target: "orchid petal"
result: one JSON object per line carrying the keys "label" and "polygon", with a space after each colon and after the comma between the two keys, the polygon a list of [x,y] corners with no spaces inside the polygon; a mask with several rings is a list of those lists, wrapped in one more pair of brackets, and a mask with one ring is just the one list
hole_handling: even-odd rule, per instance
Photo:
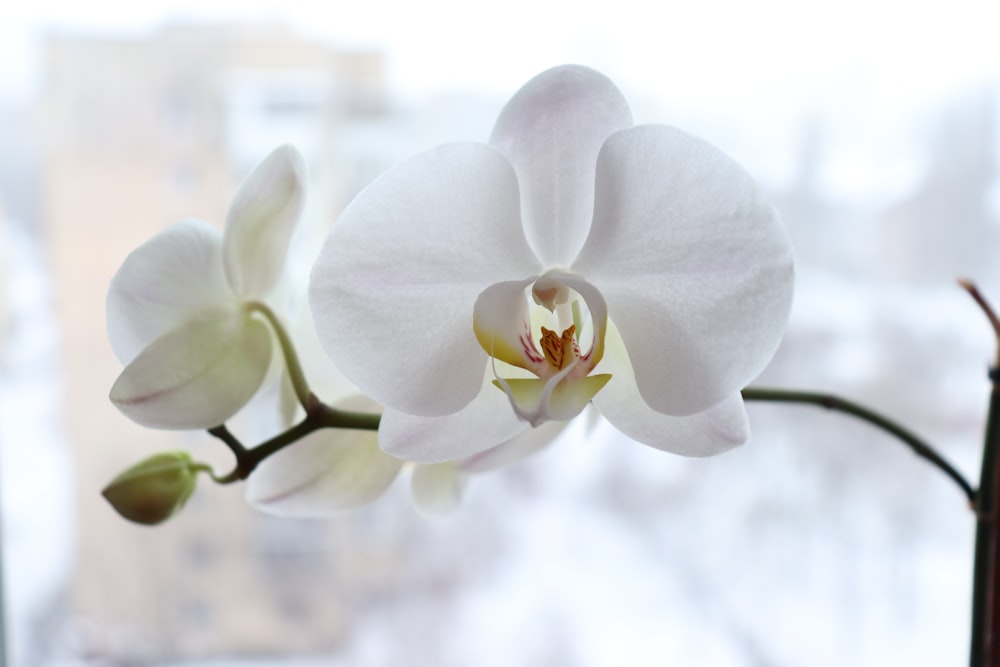
{"label": "orchid petal", "polygon": [[418,510],[426,514],[440,516],[450,513],[459,506],[465,485],[465,480],[458,472],[454,463],[449,462],[434,464],[415,464],[411,479],[411,492],[414,503]]}
{"label": "orchid petal", "polygon": [[622,94],[607,77],[593,70],[579,66],[561,66],[542,73],[523,86],[501,111],[489,142],[508,157],[517,174],[522,194],[522,212],[527,237],[537,255],[549,266],[567,265],[583,245],[591,222],[594,194],[594,169],[599,149],[608,136],[617,131],[632,126],[631,112]]}
{"label": "orchid petal", "polygon": [[500,445],[456,462],[458,472],[466,474],[488,472],[515,463],[536,453],[547,446],[557,438],[570,422],[556,421],[548,421],[535,428],[530,428]]}
{"label": "orchid petal", "polygon": [[[400,471],[403,462],[386,454],[379,448],[375,431],[335,429],[315,432],[292,445],[281,450],[261,463],[247,481],[247,498],[250,503],[268,513],[286,516],[321,517],[340,510],[358,507],[377,499],[390,486]],[[342,401],[336,407],[354,410],[371,410],[371,402],[362,396],[353,401]]]}
{"label": "orchid petal", "polygon": [[275,150],[252,171],[241,185],[229,210],[223,240],[224,264],[226,275],[235,292],[246,300],[264,297],[276,286],[283,272],[289,245],[304,203],[305,167],[303,159],[295,148],[285,145]]}
{"label": "orchid petal", "polygon": [[435,463],[463,458],[497,446],[527,429],[528,425],[517,419],[512,410],[504,393],[488,383],[483,381],[480,394],[461,411],[441,417],[422,417],[411,415],[387,408],[382,415],[379,431],[379,440],[383,449],[394,456],[419,463]]}
{"label": "orchid petal", "polygon": [[613,379],[594,399],[594,404],[603,416],[615,427],[630,438],[654,448],[686,456],[701,457],[715,455],[744,444],[750,437],[748,421],[741,396],[738,392],[726,397],[719,403],[693,415],[680,417],[663,414],[652,409],[644,401],[640,393],[620,335],[615,327],[610,326],[607,337],[607,354],[599,369],[613,374]]}
{"label": "orchid petal", "polygon": [[586,244],[571,270],[587,276],[606,298],[610,315],[625,342],[642,399],[655,410],[676,416],[702,411],[739,391],[766,366],[780,340],[792,301],[792,248],[777,214],[748,175],[733,160],[706,142],[666,126],[641,126],[614,134],[606,143],[598,160],[594,223]]}
{"label": "orchid petal", "polygon": [[[346,400],[353,400],[361,394],[357,387],[344,377],[325,353],[317,337],[309,308],[298,308],[294,313],[287,331],[292,341],[301,365],[307,371],[308,389],[327,405],[337,405]],[[296,418],[302,411],[299,399],[286,369],[282,366],[282,375],[279,400],[279,411],[286,428],[291,425]],[[379,413],[383,407],[374,401],[370,401],[364,409]]]}
{"label": "orchid petal", "polygon": [[501,361],[539,374],[549,366],[534,342],[534,337],[525,289],[535,281],[533,277],[520,281],[506,281],[489,286],[477,297],[473,311],[473,329],[480,346],[491,356]]}
{"label": "orchid petal", "polygon": [[540,268],[525,239],[520,223],[518,185],[512,168],[500,153],[481,144],[451,144],[423,153],[391,169],[358,195],[333,227],[311,275],[310,300],[318,334],[328,355],[348,378],[381,403],[416,415],[435,416],[456,412],[473,400],[480,391],[487,357],[472,333],[472,306],[481,291],[495,282],[537,274]]}
{"label": "orchid petal", "polygon": [[[305,307],[299,314],[292,331],[298,355],[308,371],[311,390],[325,403],[338,406],[345,401],[354,401],[361,393],[356,386],[349,381],[332,362],[323,349],[317,334],[310,309]],[[377,412],[381,411],[382,406],[374,400],[369,400],[366,405],[350,409]]]}
{"label": "orchid petal", "polygon": [[185,220],[171,226],[136,249],[128,256],[111,281],[107,297],[106,312],[108,336],[114,353],[123,364],[128,364],[147,346],[161,336],[181,326],[195,313],[208,308],[234,302],[234,296],[226,281],[221,266],[221,233],[209,224],[198,220]]}
{"label": "orchid petal", "polygon": [[179,328],[160,337],[142,351],[124,370],[111,389],[111,401],[129,418],[144,426],[167,429],[206,429],[220,425],[235,414],[250,399],[260,386],[267,372],[271,356],[272,342],[270,331],[263,323],[236,310],[216,309],[201,313]]}
{"label": "orchid petal", "polygon": [[619,400],[609,391],[607,396],[599,396],[595,403],[606,419],[621,432],[636,441],[663,451],[690,457],[707,457],[722,453],[746,443],[750,436],[749,425],[743,401],[739,393],[731,395],[718,404],[696,414],[680,417],[669,416],[652,410],[636,397],[630,402]]}

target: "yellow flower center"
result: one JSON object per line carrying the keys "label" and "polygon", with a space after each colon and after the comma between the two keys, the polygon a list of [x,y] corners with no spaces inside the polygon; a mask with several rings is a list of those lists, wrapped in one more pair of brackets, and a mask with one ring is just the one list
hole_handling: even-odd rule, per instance
{"label": "yellow flower center", "polygon": [[545,357],[551,367],[556,370],[561,370],[572,360],[580,357],[580,353],[574,337],[576,326],[571,324],[560,336],[556,332],[545,327],[541,327],[542,336],[539,342]]}
{"label": "yellow flower center", "polygon": [[[607,307],[601,294],[594,286],[577,276],[553,269],[541,277],[492,285],[481,293],[474,308],[473,329],[479,343],[489,356],[495,385],[505,393],[517,417],[535,426],[550,420],[565,421],[577,416],[612,377],[608,373],[591,374],[602,358],[607,324]],[[498,361],[528,371],[536,377],[501,377],[497,367]],[[580,338],[590,342],[581,353]],[[532,318],[539,318],[556,329],[548,328]]]}

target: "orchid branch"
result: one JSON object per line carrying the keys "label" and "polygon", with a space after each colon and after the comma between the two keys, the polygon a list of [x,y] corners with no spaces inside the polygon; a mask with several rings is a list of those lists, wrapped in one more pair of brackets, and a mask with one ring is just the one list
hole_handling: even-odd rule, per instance
{"label": "orchid branch", "polygon": [[993,667],[1000,655],[995,644],[1000,635],[998,606],[997,583],[997,520],[998,450],[1000,446],[1000,383],[996,367],[992,367],[990,373],[993,382],[985,431],[979,490],[975,505],[977,520],[974,553],[971,647],[970,652],[970,667]]}
{"label": "orchid branch", "polygon": [[215,480],[223,484],[245,480],[263,460],[313,432],[325,428],[335,428],[377,431],[382,415],[340,410],[327,405],[310,393],[307,401],[306,416],[302,421],[276,436],[252,448],[247,448],[232,434],[224,424],[208,430],[208,433],[221,440],[230,448],[236,458],[236,467],[227,475]]}
{"label": "orchid branch", "polygon": [[997,343],[997,353],[994,366],[1000,366],[1000,318],[973,282],[967,279],[959,279],[958,283],[975,301],[989,321],[993,330]]}
{"label": "orchid branch", "polygon": [[997,516],[998,511],[997,488],[1000,483],[1000,467],[998,457],[1000,450],[1000,319],[990,304],[971,281],[962,278],[959,283],[975,301],[989,321],[994,332],[997,346],[997,360],[990,369],[991,393],[985,431],[980,476],[980,485],[975,504],[977,520],[974,554],[972,624],[970,655],[970,667],[995,667],[1000,659],[997,641],[1000,636],[1000,578],[1000,549],[998,549]]}
{"label": "orchid branch", "polygon": [[743,400],[810,404],[851,415],[869,423],[899,439],[918,456],[925,459],[953,480],[961,489],[971,506],[976,500],[977,493],[968,481],[932,447],[917,436],[894,421],[859,404],[826,393],[769,388],[747,387],[742,392]]}
{"label": "orchid branch", "polygon": [[[227,476],[216,479],[221,483],[229,483],[246,479],[262,460],[313,432],[325,428],[340,428],[377,431],[382,415],[339,410],[320,401],[314,394],[310,394],[307,402],[306,417],[288,430],[252,448],[247,448],[223,425],[207,430],[210,434],[221,440],[230,448],[237,460],[236,468]],[[931,446],[909,431],[890,419],[856,403],[826,393],[771,388],[747,387],[742,392],[744,400],[811,404],[852,415],[866,421],[898,438],[916,454],[942,471],[958,485],[970,503],[976,503],[977,493],[966,479]]]}
{"label": "orchid branch", "polygon": [[229,447],[236,459],[236,466],[230,473],[222,477],[212,476],[219,484],[227,484],[246,479],[263,460],[314,431],[324,428],[339,428],[377,431],[382,415],[339,410],[323,403],[310,389],[301,364],[290,337],[274,311],[263,302],[253,301],[245,305],[250,311],[259,313],[265,318],[277,337],[285,362],[288,375],[298,399],[307,414],[302,421],[274,437],[252,448],[248,448],[230,432],[225,424],[209,429],[208,433],[221,440]]}

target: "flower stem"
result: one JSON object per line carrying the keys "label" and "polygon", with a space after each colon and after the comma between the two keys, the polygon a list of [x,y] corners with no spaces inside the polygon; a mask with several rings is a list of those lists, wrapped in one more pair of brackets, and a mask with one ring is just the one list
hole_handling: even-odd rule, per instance
{"label": "flower stem", "polygon": [[192,470],[199,472],[203,472],[209,475],[213,481],[219,484],[229,484],[239,480],[232,477],[232,473],[223,476],[217,475],[212,467],[206,464],[199,463],[192,465]]}
{"label": "flower stem", "polygon": [[997,489],[1000,484],[1000,367],[1000,319],[992,307],[970,280],[958,280],[961,287],[966,290],[979,306],[992,326],[997,344],[997,358],[989,373],[992,386],[985,430],[980,477],[980,485],[975,504],[977,520],[974,552],[973,597],[970,661],[970,667],[999,667],[1000,657],[997,641],[1000,636],[1000,553],[997,528],[998,506]]}
{"label": "flower stem", "polygon": [[299,402],[304,409],[308,410],[309,399],[311,392],[293,344],[286,330],[273,310],[263,302],[253,301],[246,304],[251,312],[258,312],[268,321],[278,340],[285,362],[289,378]]}
{"label": "flower stem", "polygon": [[976,492],[967,480],[932,447],[894,421],[856,403],[826,393],[768,388],[746,387],[742,393],[744,399],[750,401],[761,401],[811,404],[852,415],[896,437],[909,447],[915,454],[926,460],[945,474],[959,486],[971,505],[976,501]]}
{"label": "flower stem", "polygon": [[[1000,366],[1000,318],[973,282],[967,279],[959,279],[958,282],[961,287],[966,290],[979,306],[990,323],[993,330],[997,344],[997,351],[994,364],[994,369]],[[995,372],[991,369],[991,373]]]}
{"label": "flower stem", "polygon": [[972,627],[970,653],[970,667],[994,667],[1000,663],[1000,654],[997,650],[996,641],[1000,634],[1000,597],[997,590],[998,560],[997,537],[997,507],[998,463],[998,451],[1000,442],[1000,385],[996,368],[992,368],[990,374],[993,383],[985,431],[979,490],[975,505],[977,520],[974,554]]}
{"label": "flower stem", "polygon": [[223,425],[207,430],[210,434],[227,444],[236,458],[236,465],[233,471],[222,477],[212,476],[219,483],[226,484],[246,479],[263,460],[313,432],[325,428],[335,428],[377,431],[382,415],[338,410],[323,403],[314,395],[310,393],[306,401],[306,416],[302,421],[280,434],[252,448],[247,448]]}

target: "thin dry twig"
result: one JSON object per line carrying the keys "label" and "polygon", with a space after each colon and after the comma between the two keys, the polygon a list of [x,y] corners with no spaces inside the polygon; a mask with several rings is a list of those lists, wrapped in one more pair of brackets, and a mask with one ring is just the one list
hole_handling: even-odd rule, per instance
{"label": "thin dry twig", "polygon": [[997,345],[997,351],[994,365],[994,369],[1000,367],[1000,319],[989,303],[971,280],[963,279],[958,279],[958,284],[969,293],[970,296],[974,299],[988,319],[993,329]]}

